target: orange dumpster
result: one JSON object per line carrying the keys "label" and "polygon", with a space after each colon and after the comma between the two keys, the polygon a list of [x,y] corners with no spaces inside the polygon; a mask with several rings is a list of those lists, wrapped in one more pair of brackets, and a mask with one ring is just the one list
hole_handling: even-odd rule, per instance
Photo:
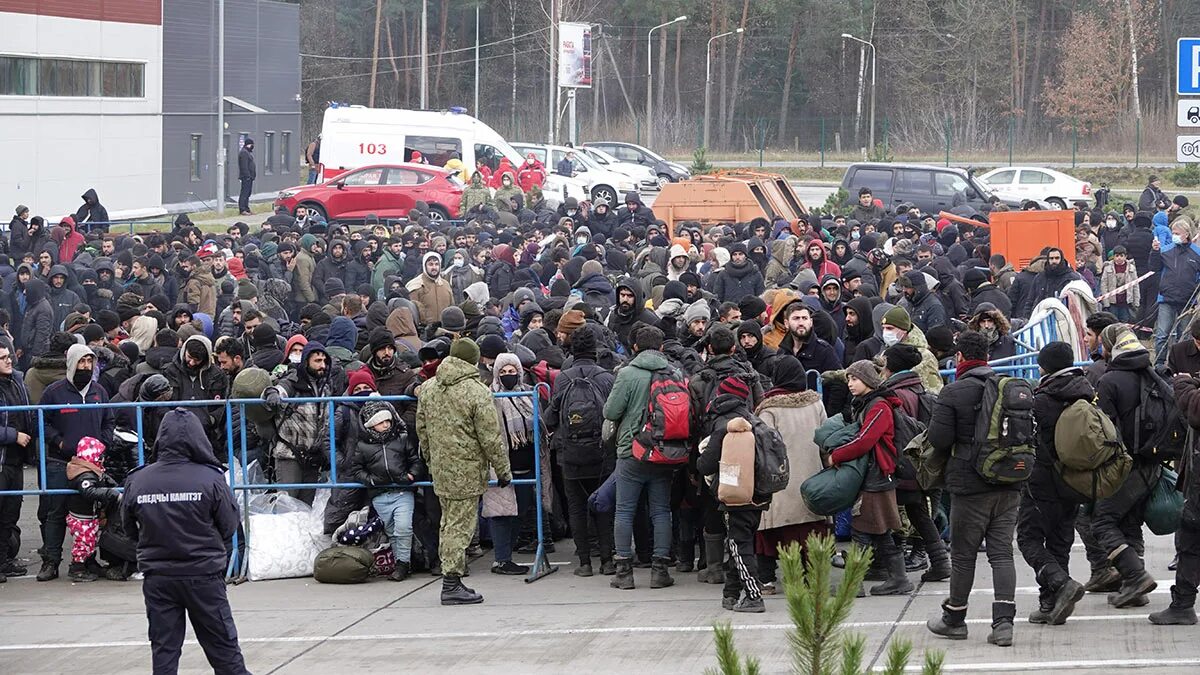
{"label": "orange dumpster", "polygon": [[744,170],[732,170],[665,185],[653,204],[654,213],[666,222],[671,234],[676,223],[692,221],[707,225],[748,221],[757,217],[772,218],[781,217],[794,225],[799,217],[808,213],[785,177],[775,174]]}

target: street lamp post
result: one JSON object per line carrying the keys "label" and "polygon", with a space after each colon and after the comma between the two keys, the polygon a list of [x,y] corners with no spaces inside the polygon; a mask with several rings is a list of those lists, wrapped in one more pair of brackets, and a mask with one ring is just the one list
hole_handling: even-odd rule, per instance
{"label": "street lamp post", "polygon": [[876,86],[877,82],[876,77],[876,60],[877,62],[875,47],[871,42],[856,37],[848,33],[844,33],[840,36],[844,39],[853,40],[871,48],[871,77],[872,83],[871,87],[870,116],[871,117],[869,139],[871,150],[873,153],[875,146],[875,114]]}
{"label": "street lamp post", "polygon": [[706,70],[703,131],[703,146],[706,150],[709,146],[710,113],[711,107],[711,50],[713,42],[718,39],[732,34],[744,32],[744,28],[739,27],[736,30],[723,33],[712,37],[708,40],[706,52]]}
{"label": "street lamp post", "polygon": [[646,111],[647,109],[646,140],[645,145],[648,147],[653,144],[653,138],[652,134],[653,126],[652,69],[652,34],[655,30],[680,22],[686,21],[688,16],[684,15],[664,23],[651,28],[648,32],[647,69],[647,100]]}

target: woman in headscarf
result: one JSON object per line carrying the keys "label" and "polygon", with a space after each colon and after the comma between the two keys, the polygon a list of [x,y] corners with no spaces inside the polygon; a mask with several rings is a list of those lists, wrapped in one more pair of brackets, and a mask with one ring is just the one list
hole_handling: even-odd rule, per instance
{"label": "woman in headscarf", "polygon": [[392,334],[400,350],[407,349],[415,354],[420,350],[422,343],[418,336],[411,310],[405,307],[397,307],[387,316],[386,327]]}
{"label": "woman in headscarf", "polygon": [[[494,574],[521,575],[528,573],[528,567],[514,563],[512,557],[521,528],[521,514],[535,514],[536,498],[532,485],[511,485],[504,487],[489,487],[483,496],[482,515],[490,519],[495,559],[491,569]],[[533,478],[534,464],[534,418],[532,397],[528,396],[494,397],[504,447],[507,451],[514,480]],[[498,355],[493,366],[494,377],[491,386],[493,393],[526,392],[531,389],[524,382],[524,370],[516,354],[505,352]],[[496,477],[492,471],[489,478],[494,481]]]}
{"label": "woman in headscarf", "polygon": [[146,353],[150,348],[154,346],[154,339],[158,329],[158,323],[154,318],[147,316],[137,316],[132,319],[129,339],[136,343],[139,349],[142,354]]}
{"label": "woman in headscarf", "polygon": [[[797,486],[809,477],[821,471],[823,467],[820,451],[813,438],[814,432],[827,418],[819,393],[808,391],[804,366],[791,354],[784,354],[774,358],[773,388],[767,391],[755,412],[765,423],[778,431],[787,445],[790,474],[789,484]],[[793,541],[804,547],[809,535],[828,533],[826,518],[811,511],[801,497],[798,490],[785,490],[774,494],[770,507],[762,515],[756,540],[756,552],[759,558],[758,572],[766,594],[774,594],[775,588],[778,550]]]}

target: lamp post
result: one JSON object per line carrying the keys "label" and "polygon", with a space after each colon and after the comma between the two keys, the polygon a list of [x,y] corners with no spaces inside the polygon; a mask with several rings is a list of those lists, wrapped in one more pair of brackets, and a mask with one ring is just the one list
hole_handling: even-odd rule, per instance
{"label": "lamp post", "polygon": [[703,139],[703,146],[706,150],[709,146],[710,113],[711,107],[711,50],[713,42],[718,39],[732,34],[745,32],[743,28],[740,27],[735,30],[723,33],[712,37],[708,40],[706,52],[706,70],[704,112]]}
{"label": "lamp post", "polygon": [[652,86],[652,33],[656,30],[677,23],[682,22],[687,20],[687,16],[683,15],[664,23],[651,28],[648,32],[647,69],[647,86],[646,90],[647,102],[646,108],[647,112],[647,122],[646,144],[647,148],[653,144],[653,109]]}
{"label": "lamp post", "polygon": [[876,86],[877,82],[876,77],[876,55],[875,46],[871,42],[856,37],[848,33],[842,33],[841,38],[856,41],[871,48],[871,79],[872,83],[871,88],[870,113],[870,125],[869,142],[873,153],[875,146],[875,106]]}

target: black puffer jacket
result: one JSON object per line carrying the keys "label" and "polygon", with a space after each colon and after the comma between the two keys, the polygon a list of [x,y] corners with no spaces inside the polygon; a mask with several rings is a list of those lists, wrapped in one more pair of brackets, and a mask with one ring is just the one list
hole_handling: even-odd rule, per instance
{"label": "black puffer jacket", "polygon": [[740,267],[731,263],[727,264],[722,272],[718,273],[713,285],[712,292],[717,298],[719,302],[738,302],[743,298],[750,295],[759,296],[765,291],[765,285],[761,271],[752,261],[748,260]]}
{"label": "black puffer jacket", "polygon": [[[1181,527],[1193,533],[1200,532],[1200,444],[1194,439],[1192,445],[1186,449],[1179,470],[1180,479],[1177,486],[1184,494],[1185,499]],[[1184,417],[1193,430],[1200,429],[1200,379],[1189,375],[1179,375],[1173,381],[1175,399]],[[1196,555],[1200,553],[1200,538],[1192,537],[1177,537],[1177,543],[1181,546],[1191,546],[1186,552]],[[1200,435],[1192,434],[1199,440]]]}
{"label": "black puffer jacket", "polygon": [[950,454],[945,474],[947,491],[955,495],[967,495],[995,491],[1019,489],[1019,484],[1011,486],[997,486],[984,482],[976,470],[973,462],[976,446],[975,433],[976,421],[979,416],[986,380],[995,374],[991,367],[980,366],[970,369],[942,389],[935,404],[932,417],[926,437],[937,452]]}
{"label": "black puffer jacket", "polygon": [[[351,446],[348,453],[352,479],[370,487],[369,492],[372,496],[390,490],[382,486],[410,484],[414,479],[418,480],[427,471],[413,438],[390,403],[383,401],[370,401],[363,404],[359,412],[357,424],[353,425],[354,431],[349,440]],[[391,430],[381,434],[365,426],[365,422],[380,411],[388,413],[392,421]]]}

